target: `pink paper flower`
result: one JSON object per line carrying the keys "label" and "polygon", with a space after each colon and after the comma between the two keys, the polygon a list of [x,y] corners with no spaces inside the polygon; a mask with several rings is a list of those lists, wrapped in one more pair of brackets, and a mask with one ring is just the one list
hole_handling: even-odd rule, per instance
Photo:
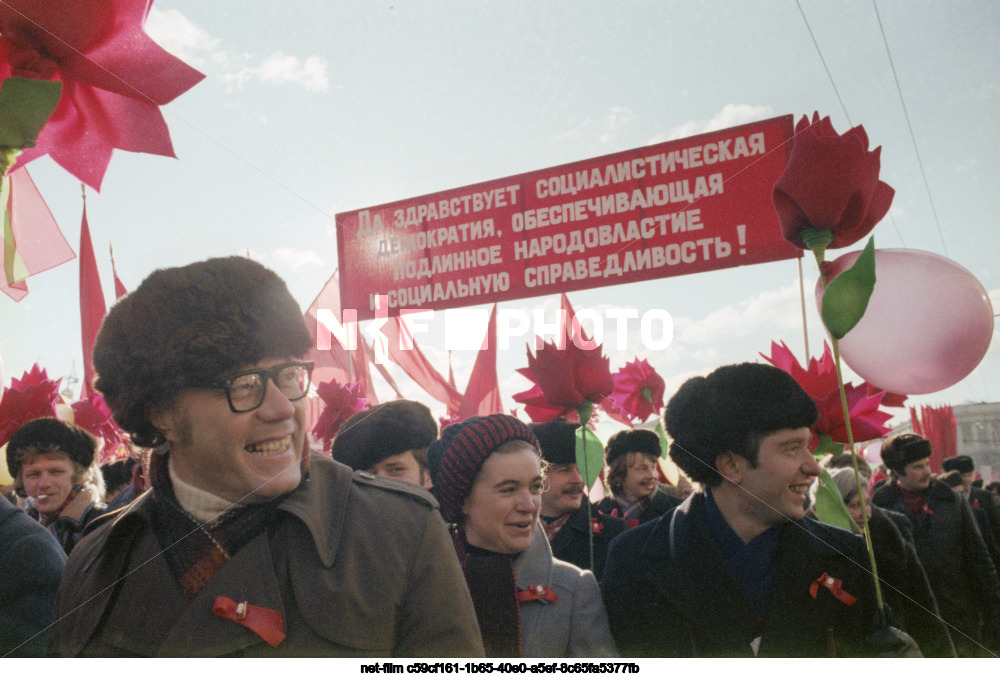
{"label": "pink paper flower", "polygon": [[[824,352],[821,359],[810,358],[808,368],[803,368],[784,343],[772,342],[770,357],[761,353],[764,359],[792,375],[796,381],[816,402],[820,417],[812,429],[816,435],[827,435],[835,442],[843,444],[848,443],[847,426],[844,420],[835,363],[829,346],[824,343]],[[892,430],[883,424],[891,418],[891,414],[881,410],[880,405],[884,394],[881,390],[870,396],[867,382],[859,386],[847,383],[845,389],[852,434],[855,442],[865,441],[880,438]]]}
{"label": "pink paper flower", "polygon": [[881,147],[869,152],[867,134],[860,124],[842,135],[836,133],[828,116],[821,119],[815,112],[811,122],[804,115],[797,125],[787,165],[773,188],[773,202],[779,218],[784,238],[799,248],[810,249],[801,236],[802,231],[809,228],[832,231],[833,240],[827,248],[847,247],[867,235],[889,210],[895,191],[879,179]]}
{"label": "pink paper flower", "polygon": [[104,465],[125,459],[130,454],[130,445],[124,433],[115,422],[102,394],[96,393],[87,399],[75,402],[71,406],[74,412],[73,422],[100,439],[104,441],[100,451],[99,464]]}
{"label": "pink paper flower", "polygon": [[579,348],[574,341],[567,341],[565,347],[560,349],[553,343],[543,343],[534,356],[528,349],[528,367],[516,370],[535,384],[532,388],[513,396],[514,400],[525,405],[525,411],[532,421],[541,422],[563,415],[572,419],[576,409],[587,400],[599,404],[614,390],[614,382],[610,370],[608,358],[602,355],[600,347],[589,349]]}
{"label": "pink paper flower", "polygon": [[60,380],[53,381],[48,378],[46,371],[35,364],[30,371],[24,373],[20,380],[12,379],[10,388],[5,388],[3,396],[0,400],[0,446],[7,443],[12,435],[27,422],[39,418],[57,416],[56,406],[61,400],[59,389]]}
{"label": "pink paper flower", "polygon": [[601,408],[612,417],[631,426],[631,420],[645,421],[651,416],[660,412],[664,406],[665,381],[645,359],[628,363],[613,376],[614,389],[607,399],[601,403]]}
{"label": "pink paper flower", "polygon": [[345,421],[353,415],[366,407],[367,399],[360,396],[363,391],[363,384],[359,382],[352,382],[346,385],[342,385],[334,380],[317,385],[317,393],[325,405],[312,431],[314,437],[323,441],[323,450],[328,453],[331,448],[333,439]]}
{"label": "pink paper flower", "polygon": [[63,91],[58,106],[38,137],[35,147],[23,150],[16,167],[46,154],[80,180],[98,191],[114,148],[174,157],[168,130],[159,108],[199,82],[204,76],[158,46],[142,29],[152,0],[4,0],[0,5],[0,79],[13,76],[62,81]]}

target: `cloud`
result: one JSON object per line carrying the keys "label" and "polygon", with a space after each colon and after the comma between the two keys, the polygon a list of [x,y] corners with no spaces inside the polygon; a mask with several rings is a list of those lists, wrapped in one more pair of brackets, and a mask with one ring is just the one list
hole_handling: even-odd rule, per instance
{"label": "cloud", "polygon": [[675,127],[665,134],[658,134],[649,141],[649,145],[687,137],[740,125],[773,116],[773,109],[769,106],[755,106],[748,104],[727,104],[709,120],[697,120],[689,121]]}
{"label": "cloud", "polygon": [[284,246],[271,252],[260,252],[251,248],[240,250],[237,255],[243,255],[270,267],[278,267],[286,271],[297,271],[303,267],[312,266],[325,267],[325,263],[316,253],[310,250],[295,250]]}
{"label": "cloud", "polygon": [[619,106],[610,108],[601,119],[586,118],[571,129],[559,135],[559,141],[579,141],[596,138],[602,146],[613,145],[621,133],[637,116],[630,108]]}
{"label": "cloud", "polygon": [[177,10],[160,10],[152,7],[145,25],[146,31],[160,46],[192,66],[220,78],[234,87],[242,87],[251,82],[257,82],[267,85],[298,85],[309,91],[327,91],[329,87],[326,61],[318,56],[302,57],[275,52],[262,59],[251,53],[239,53],[220,47],[220,41],[193,23]]}
{"label": "cloud", "polygon": [[237,72],[223,76],[226,81],[242,86],[249,80],[256,80],[266,84],[299,84],[309,91],[326,91],[329,87],[326,61],[318,56],[311,56],[304,59],[279,52],[275,52],[263,60],[259,65],[244,67]]}

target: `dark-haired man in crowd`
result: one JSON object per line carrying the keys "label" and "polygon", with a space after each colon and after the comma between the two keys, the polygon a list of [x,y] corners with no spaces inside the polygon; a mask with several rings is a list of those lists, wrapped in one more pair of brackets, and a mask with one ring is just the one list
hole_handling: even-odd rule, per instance
{"label": "dark-haired man in crowd", "polygon": [[[981,510],[984,517],[983,521],[988,529],[994,542],[1000,545],[1000,510],[996,506],[989,491],[974,486],[975,476],[975,465],[973,459],[966,455],[960,455],[942,460],[942,471],[947,472],[953,470],[959,472],[962,480],[961,486],[955,488],[967,501],[974,511]],[[994,558],[995,567],[1000,567],[1000,560]],[[984,540],[988,540],[984,533]]]}
{"label": "dark-haired man in crowd", "polygon": [[913,432],[890,437],[881,447],[882,462],[890,469],[890,482],[875,491],[872,500],[875,505],[905,513],[912,523],[917,552],[937,600],[942,618],[949,626],[959,657],[985,656],[1000,649],[1000,583],[995,569],[970,507],[959,494],[931,475],[930,459],[932,449],[929,441]]}
{"label": "dark-haired man in crowd", "polygon": [[531,424],[531,428],[540,446],[542,458],[548,463],[545,490],[541,498],[540,517],[551,545],[553,556],[582,568],[592,570],[599,580],[602,573],[610,540],[627,529],[624,520],[599,513],[586,497],[584,482],[578,467],[576,453],[576,431],[581,425],[559,417],[547,422]]}
{"label": "dark-haired man in crowd", "polygon": [[421,403],[409,400],[393,400],[356,413],[346,421],[334,438],[331,450],[332,457],[357,471],[364,471],[379,476],[401,480],[427,489],[431,488],[430,476],[427,470],[426,457],[428,447],[438,437],[438,427],[429,408]]}
{"label": "dark-haired man in crowd", "polygon": [[75,656],[443,656],[482,655],[483,650],[472,603],[444,523],[432,498],[421,489],[360,474],[320,456],[309,456],[304,399],[310,385],[312,363],[301,361],[312,342],[299,308],[280,277],[249,258],[231,257],[157,271],[110,309],[93,349],[97,383],[119,424],[138,446],[155,448],[149,468],[150,490],[95,525],[70,556],[58,598],[50,645],[57,654]]}
{"label": "dark-haired man in crowd", "polygon": [[746,363],[721,367],[707,376],[688,379],[664,410],[672,460],[702,489],[656,520],[627,531],[612,542],[601,584],[613,636],[623,655],[669,657],[782,657],[861,656],[914,648],[911,638],[886,628],[879,630],[875,593],[863,539],[849,532],[804,518],[807,489],[821,470],[809,449],[810,429],[819,416],[814,402],[788,373],[769,365]]}

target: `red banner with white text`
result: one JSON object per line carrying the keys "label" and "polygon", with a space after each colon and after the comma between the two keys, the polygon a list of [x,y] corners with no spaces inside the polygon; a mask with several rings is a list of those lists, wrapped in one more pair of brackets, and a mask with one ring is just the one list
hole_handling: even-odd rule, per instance
{"label": "red banner with white text", "polygon": [[376,317],[376,308],[395,316],[402,309],[439,310],[667,277],[799,257],[802,252],[782,239],[770,192],[787,161],[787,142],[793,134],[792,116],[784,116],[741,126],[337,215],[338,248],[343,308],[356,308],[359,321]]}

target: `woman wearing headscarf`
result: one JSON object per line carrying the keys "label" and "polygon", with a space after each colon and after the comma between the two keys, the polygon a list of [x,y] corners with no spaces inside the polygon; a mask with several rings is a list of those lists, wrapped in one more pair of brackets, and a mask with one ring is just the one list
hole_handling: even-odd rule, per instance
{"label": "woman wearing headscarf", "polygon": [[447,427],[428,450],[428,465],[443,517],[450,523],[454,544],[472,597],[488,657],[617,657],[596,578],[592,573],[553,558],[543,527],[537,524],[545,476],[538,445],[528,426],[514,417],[497,414],[484,417],[473,417]]}

